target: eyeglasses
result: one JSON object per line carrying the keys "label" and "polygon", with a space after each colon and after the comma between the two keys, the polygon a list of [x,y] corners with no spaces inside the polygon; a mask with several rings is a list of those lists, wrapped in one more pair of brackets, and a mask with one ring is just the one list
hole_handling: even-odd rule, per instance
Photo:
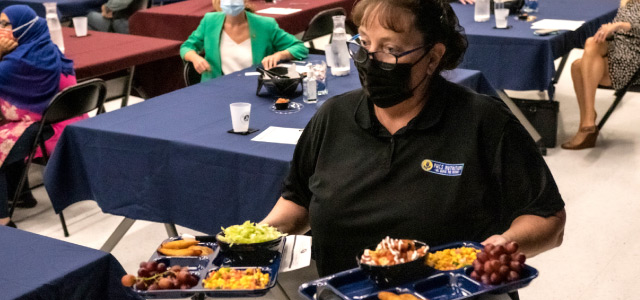
{"label": "eyeglasses", "polygon": [[371,57],[374,62],[376,62],[381,69],[389,71],[393,70],[396,66],[399,58],[405,56],[414,52],[421,49],[425,48],[427,46],[422,46],[399,54],[395,54],[382,51],[369,52],[361,43],[359,34],[355,34],[347,43],[348,48],[350,56],[355,60],[353,61],[360,63],[364,63]]}
{"label": "eyeglasses", "polygon": [[11,25],[13,25],[9,22],[4,20],[0,20],[0,27],[3,28],[7,27]]}

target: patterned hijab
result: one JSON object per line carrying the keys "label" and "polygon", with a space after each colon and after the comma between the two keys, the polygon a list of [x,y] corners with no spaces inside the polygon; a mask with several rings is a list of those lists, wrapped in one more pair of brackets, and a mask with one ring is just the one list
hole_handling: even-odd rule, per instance
{"label": "patterned hijab", "polygon": [[73,62],[65,57],[51,40],[46,21],[38,16],[31,8],[25,5],[14,5],[6,8],[2,11],[9,19],[14,30],[13,35],[19,44],[15,49],[0,60],[0,98],[20,108],[41,114],[55,94],[59,91],[60,74],[74,75]]}

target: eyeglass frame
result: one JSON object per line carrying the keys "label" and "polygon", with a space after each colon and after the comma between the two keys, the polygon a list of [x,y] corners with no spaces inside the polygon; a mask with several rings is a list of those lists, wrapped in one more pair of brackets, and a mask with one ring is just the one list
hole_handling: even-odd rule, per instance
{"label": "eyeglass frame", "polygon": [[[361,63],[365,63],[366,61],[370,59],[378,64],[378,66],[384,70],[390,71],[394,69],[398,63],[399,58],[407,55],[412,53],[416,51],[428,47],[425,45],[421,46],[414,49],[403,52],[399,54],[395,54],[379,51],[371,52],[365,47],[361,44],[355,41],[360,38],[360,34],[355,34],[351,39],[347,41],[347,44],[352,44],[356,45],[365,51],[366,55],[364,60],[360,61],[355,58],[356,54],[351,51],[350,47],[347,46],[348,52],[355,62]],[[375,58],[375,54],[380,52],[390,55],[395,57],[396,60],[394,64],[380,61]],[[383,66],[393,66],[390,68],[386,68]]]}
{"label": "eyeglass frame", "polygon": [[10,25],[12,25],[11,22],[7,21],[0,20],[0,28],[5,28],[9,26]]}

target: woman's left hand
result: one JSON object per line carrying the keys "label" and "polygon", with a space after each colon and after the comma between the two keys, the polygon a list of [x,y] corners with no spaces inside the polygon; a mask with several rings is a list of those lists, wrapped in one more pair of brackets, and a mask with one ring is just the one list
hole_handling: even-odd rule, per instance
{"label": "woman's left hand", "polygon": [[279,52],[274,54],[266,57],[262,60],[262,65],[263,65],[265,69],[270,69],[276,66],[278,63],[282,58]]}
{"label": "woman's left hand", "polygon": [[18,43],[14,40],[6,38],[2,37],[4,38],[0,38],[0,56],[4,56],[4,55],[9,53],[15,49],[18,45]]}
{"label": "woman's left hand", "polygon": [[603,24],[594,36],[594,39],[596,43],[605,42],[607,38],[607,37],[611,36],[618,29],[616,25],[611,23],[606,23],[608,24]]}

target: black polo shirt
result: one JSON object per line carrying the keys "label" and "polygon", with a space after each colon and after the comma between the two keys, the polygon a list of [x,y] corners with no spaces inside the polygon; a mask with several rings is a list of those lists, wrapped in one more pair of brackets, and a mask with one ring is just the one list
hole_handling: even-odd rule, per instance
{"label": "black polo shirt", "polygon": [[307,125],[297,145],[282,196],[308,209],[313,237],[313,248],[320,276],[326,275],[357,266],[355,257],[365,247],[376,244],[385,237],[418,239],[432,246],[458,241],[482,241],[491,235],[503,233],[517,216],[528,214],[549,216],[562,209],[564,204],[549,170],[530,136],[500,100],[476,93],[438,77],[432,80],[429,97],[423,111],[393,136],[379,123],[373,112],[372,105],[360,89],[329,99]]}

